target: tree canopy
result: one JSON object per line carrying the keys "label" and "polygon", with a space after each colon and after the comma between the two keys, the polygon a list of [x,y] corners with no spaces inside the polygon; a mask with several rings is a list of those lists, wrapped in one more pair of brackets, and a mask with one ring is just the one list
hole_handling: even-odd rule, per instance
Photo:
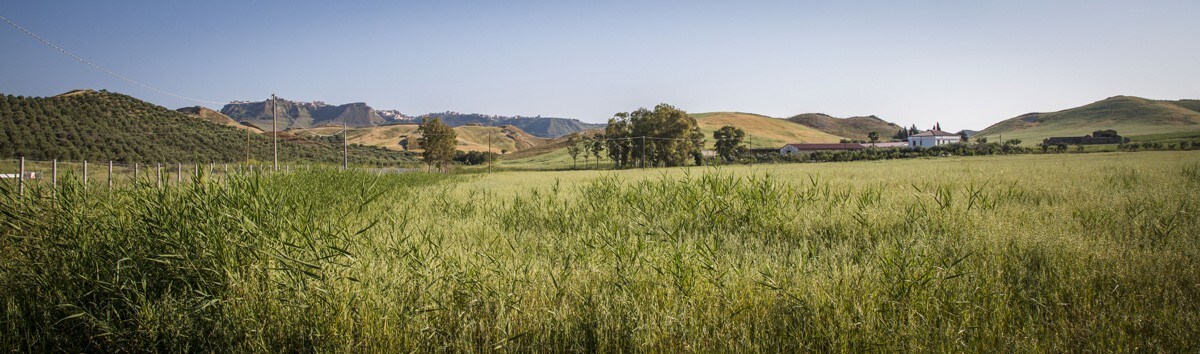
{"label": "tree canopy", "polygon": [[605,134],[609,144],[608,148],[609,154],[617,167],[630,167],[634,161],[643,166],[677,166],[683,164],[696,154],[703,146],[703,135],[700,131],[694,118],[689,116],[685,112],[665,103],[657,105],[653,110],[641,108],[632,112],[620,112],[610,119]]}
{"label": "tree canopy", "polygon": [[713,132],[713,137],[716,142],[715,145],[717,155],[726,161],[733,161],[743,154],[746,149],[742,143],[745,136],[744,130],[733,126],[727,125]]}
{"label": "tree canopy", "polygon": [[425,163],[438,169],[444,171],[451,162],[455,156],[457,139],[457,135],[453,128],[443,123],[439,117],[433,119],[424,121],[419,127],[417,132],[421,135],[418,141],[419,146],[424,150],[422,156]]}

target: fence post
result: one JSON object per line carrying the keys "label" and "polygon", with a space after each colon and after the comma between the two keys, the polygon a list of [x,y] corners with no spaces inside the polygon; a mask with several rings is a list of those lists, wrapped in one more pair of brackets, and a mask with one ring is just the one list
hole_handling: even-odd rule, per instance
{"label": "fence post", "polygon": [[83,188],[87,189],[88,179],[88,164],[86,160],[83,160],[82,171],[83,169],[83,179],[82,177],[83,184]]}
{"label": "fence post", "polygon": [[197,183],[200,177],[200,167],[199,163],[195,163],[194,168],[194,177],[196,178],[193,183]]}
{"label": "fence post", "polygon": [[162,188],[162,165],[161,163],[157,163],[157,175],[156,182],[157,188]]}
{"label": "fence post", "polygon": [[52,163],[52,187],[56,192],[57,186],[57,159],[54,159]]}
{"label": "fence post", "polygon": [[215,180],[214,175],[214,163],[210,162],[208,172],[209,180],[211,181]]}
{"label": "fence post", "polygon": [[132,179],[133,183],[133,186],[136,187],[137,180],[138,176],[138,169],[139,165],[135,161],[133,168],[133,175]]}
{"label": "fence post", "polygon": [[177,185],[181,184],[182,182],[182,164],[181,162],[177,162]]}
{"label": "fence post", "polygon": [[113,162],[110,160],[108,164],[107,179],[107,186],[108,190],[112,191],[112,178],[113,166]]}
{"label": "fence post", "polygon": [[20,157],[19,169],[18,182],[19,195],[24,195],[25,183],[24,181],[25,177],[25,159],[24,156]]}

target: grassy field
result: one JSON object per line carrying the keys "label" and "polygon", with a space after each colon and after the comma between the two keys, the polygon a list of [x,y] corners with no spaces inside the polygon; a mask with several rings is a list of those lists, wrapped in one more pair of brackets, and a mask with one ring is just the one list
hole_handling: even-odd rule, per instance
{"label": "grassy field", "polygon": [[613,171],[513,172],[445,176],[420,173],[382,176],[326,170],[271,176],[242,175],[222,183],[105,192],[64,186],[57,199],[0,193],[0,346],[18,351],[612,351],[787,352],[835,351],[1074,352],[1103,351],[1194,352],[1200,348],[1200,218],[1200,199],[1200,152],[1138,152],[1007,156]]}

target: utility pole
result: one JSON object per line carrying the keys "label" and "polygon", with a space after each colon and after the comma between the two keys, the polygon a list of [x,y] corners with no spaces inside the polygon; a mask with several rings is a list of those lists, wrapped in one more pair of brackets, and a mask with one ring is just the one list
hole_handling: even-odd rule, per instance
{"label": "utility pole", "polygon": [[273,92],[272,97],[272,119],[273,141],[273,169],[277,171],[278,169],[278,141],[277,114],[277,100],[275,95]]}
{"label": "utility pole", "polygon": [[646,145],[645,138],[644,134],[641,138],[642,142],[641,143],[641,164],[643,169],[647,168],[646,167],[646,154],[645,149]]}
{"label": "utility pole", "polygon": [[490,173],[492,168],[492,164],[491,157],[489,156],[492,152],[492,143],[493,135],[489,133],[488,140],[488,151],[489,155],[485,155],[485,159],[488,159],[488,173]]}
{"label": "utility pole", "polygon": [[343,159],[343,170],[348,170],[348,131],[346,123],[344,121],[343,126],[343,140],[344,144]]}
{"label": "utility pole", "polygon": [[246,144],[245,148],[246,156],[245,162],[248,164],[250,161],[251,156],[250,153],[250,129],[246,129]]}

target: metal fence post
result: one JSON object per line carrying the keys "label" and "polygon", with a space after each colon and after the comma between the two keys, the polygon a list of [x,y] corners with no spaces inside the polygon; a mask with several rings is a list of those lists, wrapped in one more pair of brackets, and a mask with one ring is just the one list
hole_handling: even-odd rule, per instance
{"label": "metal fence post", "polygon": [[19,195],[23,195],[25,188],[25,181],[24,183],[25,175],[25,159],[22,155],[20,158],[18,179],[18,183]]}
{"label": "metal fence post", "polygon": [[110,160],[108,164],[107,179],[107,186],[108,190],[112,191],[113,181],[112,177],[113,169],[113,162]]}
{"label": "metal fence post", "polygon": [[182,164],[181,162],[177,162],[177,185],[181,184],[182,182]]}
{"label": "metal fence post", "polygon": [[52,187],[55,191],[57,188],[57,177],[58,173],[57,168],[57,159],[54,159],[52,163]]}
{"label": "metal fence post", "polygon": [[82,182],[83,180],[83,186],[86,190],[88,182],[88,165],[87,160],[84,160],[83,163],[82,167],[83,175]]}
{"label": "metal fence post", "polygon": [[136,187],[137,180],[138,176],[138,169],[139,165],[135,162],[133,166],[133,175],[132,179],[134,187]]}
{"label": "metal fence post", "polygon": [[162,188],[162,179],[163,181],[162,174],[162,164],[158,162],[157,167],[157,175],[156,182],[157,188]]}

